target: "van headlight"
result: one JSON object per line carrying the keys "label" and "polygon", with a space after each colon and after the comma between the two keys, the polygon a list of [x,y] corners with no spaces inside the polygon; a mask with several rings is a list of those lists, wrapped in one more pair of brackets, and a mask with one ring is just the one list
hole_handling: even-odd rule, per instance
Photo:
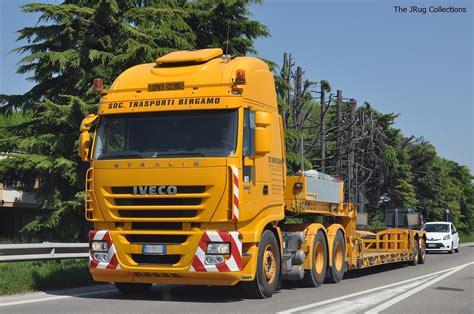
{"label": "van headlight", "polygon": [[448,234],[444,236],[443,239],[444,240],[449,240],[450,239],[450,235]]}

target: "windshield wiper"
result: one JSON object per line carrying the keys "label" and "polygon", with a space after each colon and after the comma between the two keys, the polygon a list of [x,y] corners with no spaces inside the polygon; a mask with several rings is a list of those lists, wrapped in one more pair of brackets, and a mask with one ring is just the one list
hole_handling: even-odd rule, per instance
{"label": "windshield wiper", "polygon": [[115,152],[107,152],[100,155],[98,159],[104,159],[123,158],[145,158],[137,151],[119,151]]}

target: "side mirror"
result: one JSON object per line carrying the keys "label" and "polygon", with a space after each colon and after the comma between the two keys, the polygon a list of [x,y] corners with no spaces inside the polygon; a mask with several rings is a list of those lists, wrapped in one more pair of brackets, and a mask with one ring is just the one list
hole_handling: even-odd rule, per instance
{"label": "side mirror", "polygon": [[89,161],[90,141],[90,134],[89,132],[92,126],[95,122],[97,120],[98,116],[94,114],[90,114],[85,118],[83,119],[80,128],[81,133],[80,136],[80,140],[79,155],[83,161]]}
{"label": "side mirror", "polygon": [[90,141],[90,133],[87,131],[82,131],[80,135],[80,141],[79,154],[82,160],[85,161],[89,161]]}
{"label": "side mirror", "polygon": [[90,114],[82,120],[80,128],[80,132],[89,131],[98,118],[98,116],[94,114]]}
{"label": "side mirror", "polygon": [[261,111],[257,111],[255,114],[255,138],[254,142],[255,148],[255,156],[263,156],[271,151],[271,129],[270,131],[272,117],[270,113]]}

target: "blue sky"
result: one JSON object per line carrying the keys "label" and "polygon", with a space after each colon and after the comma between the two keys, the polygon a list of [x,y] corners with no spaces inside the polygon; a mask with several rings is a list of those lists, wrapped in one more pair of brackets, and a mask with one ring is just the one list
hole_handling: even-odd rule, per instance
{"label": "blue sky", "polygon": [[[440,155],[469,167],[474,174],[473,51],[473,11],[472,1],[466,0],[359,0],[312,0],[267,0],[261,5],[254,5],[251,9],[254,17],[269,28],[272,37],[257,40],[256,47],[259,56],[281,63],[283,52],[291,52],[297,63],[303,67],[307,78],[317,81],[323,79],[329,80],[333,89],[342,89],[345,97],[357,98],[359,105],[368,100],[378,111],[387,113],[392,112],[400,114],[396,125],[406,135],[423,136],[435,146]],[[26,77],[15,74],[19,56],[7,53],[17,45],[15,31],[22,27],[35,25],[36,19],[34,15],[21,13],[18,5],[32,1],[2,0],[0,4],[1,13],[0,28],[2,35],[0,43],[0,93],[21,93],[27,91],[31,86]],[[395,13],[393,5],[428,7],[441,5],[445,7],[466,7],[468,13],[443,13],[421,14]]]}

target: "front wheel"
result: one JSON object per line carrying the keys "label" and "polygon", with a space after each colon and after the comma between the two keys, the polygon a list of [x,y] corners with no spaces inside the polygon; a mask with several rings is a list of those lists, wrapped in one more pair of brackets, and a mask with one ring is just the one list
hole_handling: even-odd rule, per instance
{"label": "front wheel", "polygon": [[124,294],[129,295],[134,295],[141,294],[146,292],[152,287],[152,283],[129,283],[115,282],[115,285],[118,290]]}
{"label": "front wheel", "polygon": [[258,255],[256,275],[254,280],[249,282],[241,282],[241,288],[245,295],[250,298],[262,299],[263,298],[270,298],[277,289],[280,281],[280,264],[281,262],[279,246],[274,233],[269,230],[265,230],[262,234],[258,248]]}
{"label": "front wheel", "polygon": [[451,251],[450,249],[449,254],[453,254],[455,250],[454,249],[454,244],[452,241],[451,246]]}

